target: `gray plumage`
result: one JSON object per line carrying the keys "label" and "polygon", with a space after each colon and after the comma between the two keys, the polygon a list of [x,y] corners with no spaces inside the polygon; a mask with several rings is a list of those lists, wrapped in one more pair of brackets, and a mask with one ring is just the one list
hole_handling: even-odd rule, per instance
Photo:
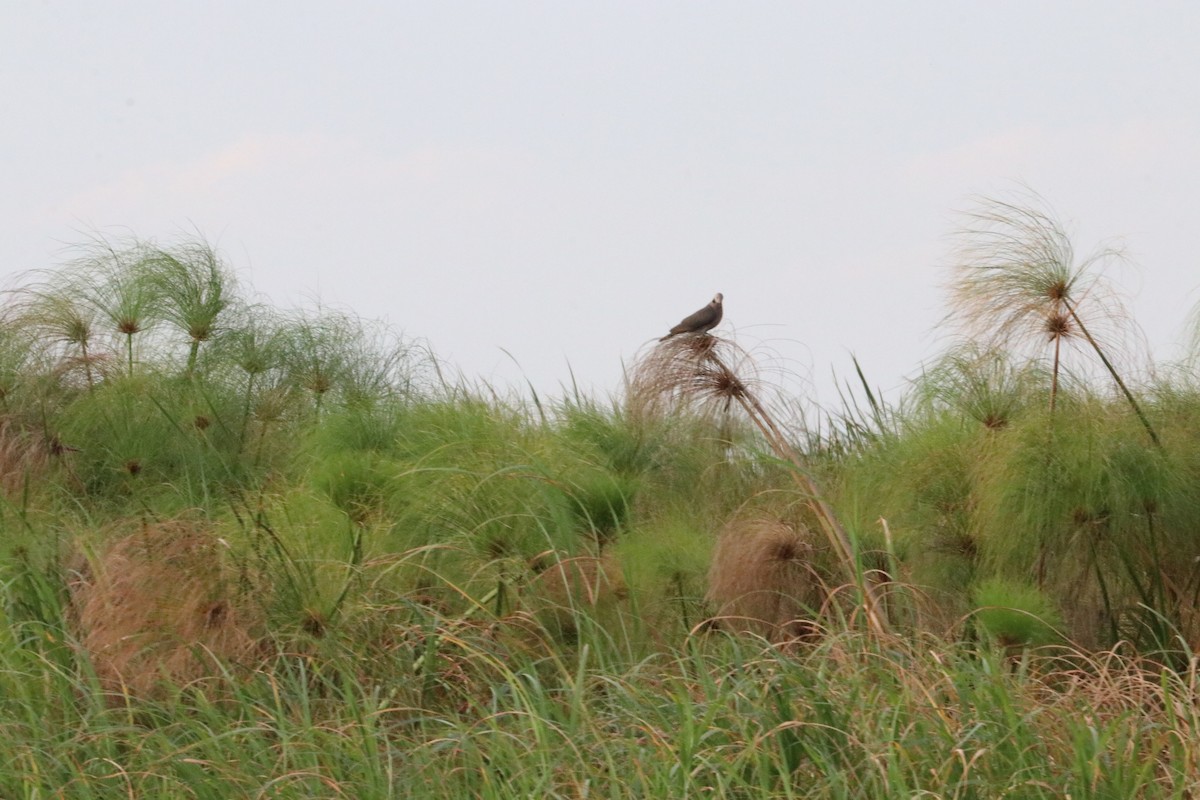
{"label": "gray plumage", "polygon": [[707,332],[719,324],[723,316],[723,297],[722,293],[717,293],[711,302],[703,308],[685,318],[678,324],[674,326],[666,336],[662,337],[659,341],[664,341],[672,336],[685,333]]}

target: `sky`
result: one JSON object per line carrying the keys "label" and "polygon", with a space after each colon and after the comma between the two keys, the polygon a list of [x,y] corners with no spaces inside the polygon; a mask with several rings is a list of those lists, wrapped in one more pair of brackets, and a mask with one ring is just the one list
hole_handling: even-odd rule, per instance
{"label": "sky", "polygon": [[420,338],[468,378],[559,393],[573,382],[600,397],[620,392],[623,370],[666,329],[722,291],[726,316],[721,328],[809,402],[837,406],[834,378],[853,378],[855,357],[872,383],[895,397],[943,348],[951,236],[976,198],[1029,187],[1053,207],[1083,255],[1101,244],[1119,244],[1130,257],[1117,282],[1157,359],[1174,359],[1200,285],[1195,242],[1200,195],[1200,5],[1189,2],[616,2],[263,2],[114,0],[106,3],[5,0],[0,10],[0,278],[64,263],[93,235],[168,240],[196,231],[215,244],[245,282],[280,306],[338,306]]}

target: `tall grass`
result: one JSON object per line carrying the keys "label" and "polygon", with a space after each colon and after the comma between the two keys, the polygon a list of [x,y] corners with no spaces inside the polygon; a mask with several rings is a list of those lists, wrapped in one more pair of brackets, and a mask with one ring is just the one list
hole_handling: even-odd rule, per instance
{"label": "tall grass", "polygon": [[759,640],[715,634],[689,639],[648,658],[628,659],[600,641],[566,649],[530,620],[515,617],[488,622],[442,616],[429,608],[375,606],[388,625],[336,626],[302,651],[294,645],[251,672],[219,671],[148,700],[112,703],[86,664],[61,645],[72,636],[50,605],[38,619],[12,611],[34,588],[14,577],[6,585],[0,678],[6,735],[0,739],[0,790],[9,796],[308,797],[606,796],[611,797],[889,797],[925,794],[965,797],[1186,797],[1197,789],[1194,696],[1198,684],[1194,666],[1172,673],[1128,654],[1057,650],[1013,660],[999,651],[918,636],[894,638],[835,632],[799,651],[785,653]]}
{"label": "tall grass", "polygon": [[1038,196],[1034,195],[1013,201],[987,197],[966,216],[951,291],[951,318],[972,338],[987,337],[989,349],[1033,343],[1036,355],[1039,344],[1048,343],[1052,349],[1049,410],[1056,408],[1063,346],[1082,339],[1103,365],[1155,444],[1160,444],[1158,435],[1115,365],[1110,352],[1111,342],[1102,341],[1101,328],[1119,342],[1127,338],[1122,328],[1128,319],[1115,292],[1107,285],[1098,270],[1121,254],[1111,248],[1103,248],[1077,264],[1069,236]]}
{"label": "tall grass", "polygon": [[[1046,339],[1031,353],[977,336],[928,369],[898,404],[885,403],[855,364],[866,401],[849,394],[824,433],[798,428],[737,343],[705,336],[668,339],[637,365],[622,398],[518,399],[483,386],[452,385],[422,344],[345,312],[281,310],[250,302],[221,256],[204,242],[134,242],[94,247],[62,271],[29,275],[7,295],[0,328],[0,731],[0,796],[155,797],[684,797],[1188,797],[1198,793],[1195,704],[1200,498],[1200,394],[1185,372],[1146,391],[1078,378]],[[1050,218],[1007,209],[987,267],[1012,272],[1040,241],[1064,290],[1057,309],[1072,334],[1086,324],[1086,277]],[[993,319],[1007,296],[985,281],[968,293]],[[1006,325],[1045,324],[1045,290]]]}

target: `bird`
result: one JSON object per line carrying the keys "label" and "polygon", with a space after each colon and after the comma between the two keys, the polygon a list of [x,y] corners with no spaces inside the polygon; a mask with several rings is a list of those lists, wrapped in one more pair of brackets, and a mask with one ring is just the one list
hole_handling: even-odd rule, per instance
{"label": "bird", "polygon": [[663,341],[678,334],[699,332],[703,333],[710,330],[720,323],[723,315],[723,297],[722,293],[717,293],[709,304],[685,318],[678,324],[671,328],[668,334],[658,341]]}

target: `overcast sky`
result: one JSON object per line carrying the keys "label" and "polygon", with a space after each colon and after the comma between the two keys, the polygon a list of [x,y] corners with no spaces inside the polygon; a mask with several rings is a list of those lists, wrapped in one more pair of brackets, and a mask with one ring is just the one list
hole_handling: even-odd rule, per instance
{"label": "overcast sky", "polygon": [[851,376],[854,352],[872,381],[894,392],[943,346],[932,330],[943,314],[948,238],[972,195],[1005,192],[1022,181],[1053,204],[1084,254],[1103,240],[1120,239],[1137,266],[1121,282],[1158,358],[1171,358],[1200,285],[1196,240],[1200,190],[1200,5],[1193,2],[603,2],[173,2],[120,0],[103,3],[6,0],[0,8],[0,274],[56,265],[91,231],[166,240],[193,228],[215,243],[251,285],[285,307],[319,298],[422,338],[467,375],[501,383],[528,380],[545,392],[575,378],[601,395],[619,390],[622,362],[719,291],[726,297],[726,331],[808,379],[820,402],[835,402],[828,375]]}

